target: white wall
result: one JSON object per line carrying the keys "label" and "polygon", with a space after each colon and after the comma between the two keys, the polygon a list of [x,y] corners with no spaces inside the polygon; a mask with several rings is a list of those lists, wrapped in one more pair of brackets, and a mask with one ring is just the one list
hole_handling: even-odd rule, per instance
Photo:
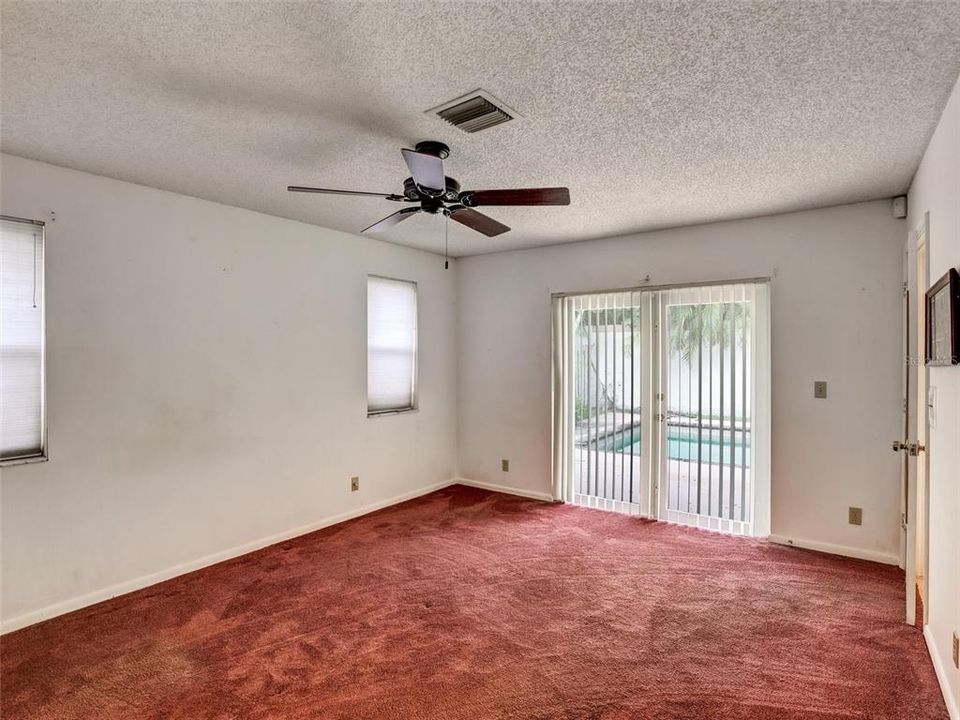
{"label": "white wall", "polygon": [[[49,462],[2,469],[2,616],[8,628],[100,598],[100,592],[119,584],[121,590],[194,565],[198,559],[314,524],[448,480],[456,474],[455,264],[444,272],[442,258],[369,239],[8,156],[2,156],[2,213],[55,221],[47,225],[47,277]],[[366,419],[366,276],[369,272],[420,282],[420,412]],[[360,475],[361,491],[349,493],[350,476]]]}
{"label": "white wall", "polygon": [[[895,563],[899,552],[899,464],[888,444],[901,434],[900,394],[901,342],[900,337],[901,269],[905,222],[893,219],[889,201],[877,202],[664,231],[604,240],[461,259],[458,278],[459,468],[465,478],[538,492],[550,491],[550,293],[562,291],[594,290],[641,285],[648,274],[651,284],[735,279],[772,275],[772,533],[785,539]],[[848,525],[847,507],[863,507],[863,526]],[[828,380],[829,399],[813,399],[814,380]],[[501,457],[511,459],[509,474],[500,471]]]}
{"label": "white wall", "polygon": [[[931,367],[928,372],[929,384],[937,392],[936,425],[930,428],[928,438],[929,488],[930,493],[928,593],[926,608],[929,620],[928,639],[954,718],[960,718],[960,672],[952,664],[951,632],[960,632],[960,482],[960,367]],[[922,221],[925,212],[929,212],[928,264],[931,283],[935,282],[951,267],[960,267],[960,80],[958,80],[912,184],[908,197],[909,227],[915,229]]]}
{"label": "white wall", "polygon": [[[189,567],[267,538],[289,534],[443,482],[458,475],[531,493],[550,493],[550,292],[639,285],[647,274],[652,284],[773,275],[773,534],[893,562],[898,550],[899,473],[896,456],[886,448],[900,433],[899,399],[901,250],[907,224],[893,219],[886,201],[463,259],[445,272],[438,257],[359,237],[3,155],[2,212],[48,220],[48,311],[49,463],[5,468],[0,486],[2,509],[3,618],[8,628]],[[420,281],[420,412],[370,420],[365,417],[365,277],[368,272]],[[830,399],[813,400],[812,383],[819,378],[830,381]],[[864,526],[846,524],[847,505],[864,507]],[[348,493],[349,476],[361,475],[361,492]],[[500,473],[500,458],[511,458],[511,473]]]}

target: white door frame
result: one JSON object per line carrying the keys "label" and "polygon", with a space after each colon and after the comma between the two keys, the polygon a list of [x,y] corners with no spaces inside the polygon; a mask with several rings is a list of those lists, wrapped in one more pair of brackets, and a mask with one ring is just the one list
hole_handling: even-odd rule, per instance
{"label": "white door frame", "polygon": [[[925,295],[928,284],[929,213],[927,212],[916,228],[908,233],[905,250],[905,274],[907,287],[909,315],[907,333],[905,386],[908,393],[905,441],[926,445],[928,416],[927,407],[927,369],[925,363]],[[929,481],[925,451],[914,457],[905,452],[905,472],[907,479],[905,530],[902,537],[903,549],[903,563],[905,568],[906,622],[912,625],[916,623],[916,594],[918,575],[923,578],[924,624],[929,616],[929,598],[926,567],[928,555]],[[923,564],[924,568],[918,573],[918,564]]]}
{"label": "white door frame", "polygon": [[[928,372],[925,361],[926,303],[925,295],[929,285],[929,213],[925,213],[922,226],[916,232],[918,289],[917,296],[917,370],[916,395],[916,442],[924,448],[928,441]],[[929,617],[928,566],[929,552],[929,481],[927,455],[923,450],[916,456],[916,472],[918,495],[916,509],[917,553],[915,575],[920,577],[919,586],[924,603],[923,624]]]}

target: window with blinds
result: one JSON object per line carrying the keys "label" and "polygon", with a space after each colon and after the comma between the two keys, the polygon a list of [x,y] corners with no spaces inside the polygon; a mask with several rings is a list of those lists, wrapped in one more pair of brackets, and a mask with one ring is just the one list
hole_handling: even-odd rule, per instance
{"label": "window with blinds", "polygon": [[416,408],[417,346],[417,285],[413,282],[370,276],[368,280],[367,331],[368,337],[367,391],[368,395],[368,416],[412,410]]}
{"label": "window with blinds", "polygon": [[0,220],[0,462],[11,463],[44,457],[45,452],[44,381],[44,228],[42,223],[5,217]]}

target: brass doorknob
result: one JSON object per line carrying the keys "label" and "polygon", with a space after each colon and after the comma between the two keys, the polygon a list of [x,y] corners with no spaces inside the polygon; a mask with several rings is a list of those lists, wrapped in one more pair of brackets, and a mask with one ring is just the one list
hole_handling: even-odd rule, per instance
{"label": "brass doorknob", "polygon": [[926,449],[924,445],[918,443],[914,443],[898,441],[893,441],[891,447],[894,452],[905,451],[911,456],[917,456],[920,452],[924,452]]}

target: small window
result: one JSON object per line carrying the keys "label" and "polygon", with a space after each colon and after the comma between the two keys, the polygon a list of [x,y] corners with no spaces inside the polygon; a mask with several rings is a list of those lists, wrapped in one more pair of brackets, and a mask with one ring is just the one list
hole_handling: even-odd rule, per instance
{"label": "small window", "polygon": [[368,280],[367,331],[368,337],[367,391],[368,401],[368,415],[374,415],[414,410],[416,406],[417,350],[417,285],[413,282],[370,276]]}
{"label": "small window", "polygon": [[44,227],[42,223],[3,216],[0,220],[0,463],[11,464],[44,458],[45,453],[44,356]]}

